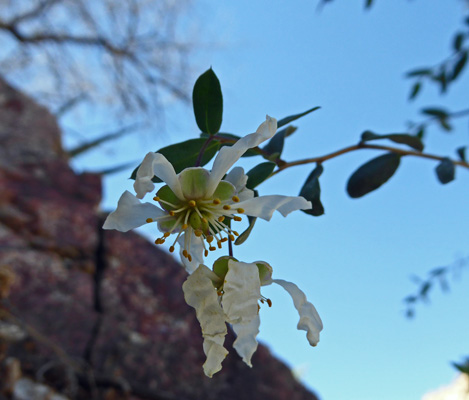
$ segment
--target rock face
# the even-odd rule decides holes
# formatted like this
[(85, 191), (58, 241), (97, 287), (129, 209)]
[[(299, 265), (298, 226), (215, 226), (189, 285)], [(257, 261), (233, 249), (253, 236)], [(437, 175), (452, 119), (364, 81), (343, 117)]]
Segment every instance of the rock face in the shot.
[(224, 362), (222, 371), (210, 379), (204, 376), (201, 367), (204, 361), (200, 328), (193, 309), (186, 305), (181, 289), (187, 273), (169, 256), (137, 234), (102, 230), (103, 216), (99, 211), (101, 180), (98, 175), (86, 174), (77, 175), (70, 168), (61, 145), (59, 128), (49, 112), (0, 80), (0, 398), (19, 399), (18, 393), (34, 393), (54, 388), (56, 393), (46, 398), (93, 399), (264, 399), (315, 400), (315, 396), (296, 381), (286, 366), (272, 356), (266, 347), (260, 346), (253, 359), (254, 368), (248, 368), (230, 347), (234, 338), (231, 333), (227, 339), (230, 354)]

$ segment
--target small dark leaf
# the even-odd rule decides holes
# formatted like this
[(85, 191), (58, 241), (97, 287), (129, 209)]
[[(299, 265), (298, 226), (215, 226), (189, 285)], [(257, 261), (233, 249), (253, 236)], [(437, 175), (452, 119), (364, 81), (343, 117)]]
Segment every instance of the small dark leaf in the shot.
[(462, 373), (467, 374), (469, 374), (469, 360), (462, 364), (452, 363), (452, 365)]
[(279, 128), (289, 123), (306, 115), (319, 109), (321, 108), (319, 107), (314, 107), (302, 113), (286, 117), (282, 119), (277, 122), (277, 128)]
[(450, 131), (452, 130), (452, 126), (451, 126), (446, 118), (439, 118), (438, 121), (440, 125), (444, 130), (449, 132)]
[(416, 97), (420, 91), (422, 86), (421, 83), (422, 82), (416, 82), (413, 86), (411, 92), (409, 96), (409, 100), (416, 98)]
[(272, 162), (265, 162), (260, 164), (259, 164), (253, 168), (247, 173), (248, 179), (246, 184), (246, 188), (253, 189), (266, 180), (271, 174), (275, 168), (276, 164)]
[(464, 33), (460, 32), (459, 32), (455, 35), (453, 43), (453, 47), (456, 52), (458, 52), (461, 50), (465, 35)]
[(445, 93), (447, 88), (447, 83), (451, 78), (451, 76), (449, 80), (444, 69), (443, 68), (439, 74), (432, 77), (433, 80), (440, 83), (440, 89), (441, 93)]
[(422, 125), (416, 134), (416, 137), (420, 138), (418, 139), (423, 139), (425, 135), (425, 127), (426, 126)]
[(296, 126), (290, 125), (284, 129), (285, 131), (285, 138), (286, 138), (293, 134), (298, 128)]
[(468, 55), (467, 51), (461, 54), (458, 60), (454, 66), (451, 79), (454, 81), (458, 77), (465, 67), (467, 62), (468, 56)]
[[(267, 153), (272, 156), (275, 155), (274, 160), (278, 159), (280, 157), (283, 150), (285, 138), (286, 129), (277, 132), (269, 141), (263, 148), (263, 151)], [(269, 159), (271, 159), (270, 156)]]
[(427, 281), (421, 288), (419, 293), (422, 298), (426, 298), (427, 295), (429, 290), (430, 290), (432, 285), (430, 281)]
[(308, 177), (305, 182), (299, 194), (301, 196), (312, 203), (312, 209), (306, 210), (301, 210), (307, 214), (315, 216), (319, 216), (324, 214), (324, 208), (321, 202), (320, 197), (320, 189), (319, 178), (324, 170), (322, 164), (318, 164)]
[(374, 140), (383, 139), (388, 139), (395, 143), (404, 144), (409, 146), (414, 149), (418, 151), (422, 151), (424, 147), (422, 142), (419, 137), (408, 134), (386, 134), (382, 135), (376, 134), (370, 131), (366, 131), (362, 133), (361, 140), (363, 142)]
[(366, 0), (365, 7), (366, 8), (370, 8), (372, 6), (373, 2), (373, 0)]
[(466, 162), (467, 162), (466, 157), (466, 146), (461, 146), (463, 147), (460, 147), (456, 150), (459, 157), (461, 161)]
[(422, 113), (431, 116), (436, 117), (442, 119), (446, 119), (449, 117), (449, 113), (445, 110), (440, 108), (435, 108), (431, 107), (433, 108), (425, 108), (421, 110)]
[[(200, 151), (203, 145), (206, 141), (206, 139), (201, 138), (199, 139), (191, 139), (187, 141), (175, 144), (163, 148), (155, 152), (164, 155), (173, 166), (177, 174), (183, 170), (183, 169), (194, 166), (197, 160)], [(214, 140), (208, 144), (201, 159), (200, 166), (207, 164), (214, 156), (217, 152), (220, 146), (219, 142)], [(139, 167), (138, 167), (132, 172), (131, 179), (136, 179), (136, 174)], [(153, 177), (152, 181), (156, 183), (162, 182), (159, 178)]]
[(446, 184), (454, 180), (455, 178), (455, 167), (451, 160), (447, 158), (446, 158), (441, 161), (441, 162), (435, 169), (438, 179), (442, 184)]
[(426, 68), (419, 68), (421, 69), (416, 69), (408, 72), (406, 75), (406, 77), (410, 78), (411, 77), (424, 76), (428, 76), (432, 75), (432, 69)]
[(249, 224), (248, 228), (237, 237), (234, 243), (236, 245), (240, 245), (246, 241), (250, 234), (254, 226), (257, 219), (257, 217), (254, 217), (248, 216)]
[(223, 101), (220, 83), (216, 75), (211, 68), (198, 78), (194, 86), (192, 98), (193, 98), (193, 106), (196, 122), (201, 131), (212, 135), (218, 132), (222, 123), (223, 105)]
[(363, 196), (370, 192), (375, 190), (389, 180), (396, 171), (400, 163), (400, 156), (394, 153), (388, 153), (371, 160), (359, 167), (350, 177), (347, 186), (347, 193), (353, 198), (358, 198)]

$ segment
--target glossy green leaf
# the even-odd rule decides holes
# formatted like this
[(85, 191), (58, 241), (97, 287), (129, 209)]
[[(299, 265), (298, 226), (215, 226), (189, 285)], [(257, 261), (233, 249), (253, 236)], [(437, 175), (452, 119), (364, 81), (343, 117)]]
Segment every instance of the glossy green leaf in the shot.
[(457, 62), (455, 63), (454, 68), (452, 74), (452, 80), (456, 80), (465, 67), (467, 63), (468, 55), (467, 51), (461, 54)]
[(400, 155), (393, 153), (388, 153), (371, 160), (359, 167), (351, 176), (347, 184), (347, 191), (351, 198), (359, 198), (377, 189), (390, 179), (397, 169), (400, 163)]
[(254, 217), (248, 216), (249, 224), (248, 228), (237, 237), (234, 243), (236, 245), (240, 245), (246, 241), (251, 233), (257, 219), (257, 217)]
[(373, 4), (373, 0), (366, 0), (365, 7), (366, 8), (371, 8), (371, 7)]
[(246, 188), (253, 189), (266, 180), (271, 174), (275, 168), (276, 164), (272, 162), (265, 162), (260, 164), (259, 164), (253, 168), (246, 174), (248, 177)]
[(463, 147), (459, 147), (456, 151), (461, 161), (467, 162), (466, 155), (466, 146), (461, 146)]
[(449, 113), (445, 110), (441, 108), (425, 108), (421, 110), (422, 113), (427, 115), (442, 119), (445, 119), (449, 117)]
[(283, 150), (286, 130), (285, 129), (281, 130), (276, 132), (276, 133), (263, 148), (263, 151), (268, 154), (272, 156), (267, 159), (275, 160), (279, 158), (280, 157)]
[(460, 364), (456, 363), (453, 362), (452, 365), (462, 373), (469, 375), (469, 360), (468, 358), (465, 362), (465, 363)]
[(291, 122), (304, 116), (321, 108), (319, 107), (314, 107), (302, 113), (286, 117), (282, 119), (277, 122), (277, 128), (279, 128), (286, 125)]
[(420, 91), (422, 86), (421, 82), (416, 82), (412, 87), (409, 97), (409, 101), (410, 100), (414, 99), (418, 95)]
[(455, 179), (455, 167), (451, 160), (447, 158), (444, 158), (436, 168), (435, 170), (437, 175), (438, 180), (443, 184), (447, 184)]
[(201, 131), (212, 135), (218, 132), (221, 126), (223, 110), (223, 100), (220, 83), (217, 77), (211, 68), (198, 78), (194, 86), (192, 98), (193, 98), (193, 106), (196, 122)]
[(453, 47), (456, 52), (458, 52), (461, 50), (462, 46), (465, 36), (465, 34), (461, 32), (458, 32), (455, 36), (453, 40)]
[(408, 78), (413, 77), (428, 76), (432, 75), (432, 69), (428, 68), (419, 68), (421, 69), (416, 69), (408, 72), (406, 75)]
[(321, 188), (320, 190), (319, 178), (323, 172), (323, 167), (321, 164), (317, 164), (317, 165), (307, 178), (299, 194), (301, 196), (312, 203), (312, 209), (306, 210), (300, 210), (305, 213), (314, 216), (319, 216), (324, 214), (324, 208), (321, 202), (320, 198)]
[[(187, 141), (175, 144), (162, 148), (156, 152), (164, 155), (173, 166), (177, 174), (183, 170), (183, 169), (194, 166), (196, 162), (202, 147), (206, 141), (206, 139), (201, 138), (199, 139), (191, 139)], [(200, 167), (206, 164), (214, 157), (218, 150), (220, 145), (218, 141), (213, 141), (208, 144), (205, 150), (200, 163)], [(139, 167), (138, 167), (132, 172), (131, 179), (135, 179), (137, 171)], [(152, 181), (156, 183), (162, 182), (159, 178), (153, 177)]]
[(375, 140), (384, 139), (388, 139), (395, 143), (404, 144), (418, 151), (422, 151), (424, 147), (422, 142), (419, 137), (413, 135), (407, 134), (387, 134), (379, 135), (381, 134), (376, 134), (370, 131), (364, 131), (361, 136), (361, 141), (364, 142)]

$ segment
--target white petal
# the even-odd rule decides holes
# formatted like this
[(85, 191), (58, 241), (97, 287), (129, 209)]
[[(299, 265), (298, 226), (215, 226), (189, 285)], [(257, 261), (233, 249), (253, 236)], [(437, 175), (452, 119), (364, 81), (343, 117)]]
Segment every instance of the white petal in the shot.
[(223, 287), (224, 293), (222, 300), (222, 305), (227, 317), (227, 321), (233, 324), (233, 327), (238, 336), (234, 343), (234, 347), (247, 365), (251, 366), (251, 358), (257, 347), (256, 336), (258, 332), (259, 325), (258, 310), (258, 301), (261, 297), (260, 290), (260, 282), (258, 269), (256, 264), (252, 263), (244, 263), (231, 260), (228, 263), (228, 272), (225, 278), (225, 282)]
[(149, 217), (155, 220), (158, 218), (166, 215), (166, 213), (151, 203), (142, 203), (132, 194), (128, 191), (125, 191), (119, 200), (117, 209), (109, 215), (104, 222), (103, 229), (114, 229), (122, 232), (126, 232), (130, 230), (146, 224), (146, 221)]
[(320, 332), (323, 328), (323, 324), (319, 315), (313, 304), (307, 301), (305, 294), (293, 283), (279, 279), (273, 279), (272, 282), (276, 283), (284, 288), (291, 296), (295, 307), (299, 313), (300, 319), (296, 329), (307, 331), (307, 338), (311, 346), (316, 346), (319, 341), (319, 336)]
[(244, 213), (247, 215), (261, 218), (270, 221), (274, 211), (278, 210), (283, 216), (287, 216), (290, 212), (301, 209), (310, 209), (312, 206), (310, 202), (300, 196), (290, 197), (292, 196), (272, 195), (253, 198), (246, 200), (237, 204), (236, 207), (244, 209)]
[(251, 360), (252, 356), (257, 349), (258, 343), (256, 337), (259, 332), (260, 320), (259, 315), (257, 315), (248, 323), (241, 323), (233, 324), (233, 329), (237, 336), (237, 338), (234, 343), (233, 346), (237, 352), (242, 358), (245, 363), (250, 367), (252, 367)]
[(179, 180), (173, 166), (162, 154), (150, 152), (146, 155), (137, 172), (134, 188), (139, 199), (144, 198), (145, 194), (153, 191), (154, 185), (151, 180), (155, 175), (167, 184), (179, 199), (184, 200), (184, 198)]
[(242, 155), (249, 149), (257, 146), (261, 143), (270, 138), (275, 134), (277, 127), (277, 120), (266, 115), (266, 121), (259, 126), (256, 132), (248, 135), (240, 139), (232, 146), (226, 146), (221, 149), (214, 161), (213, 167), (210, 175), (206, 195), (211, 196), (215, 190), (220, 181), (227, 172)]
[[(200, 265), (187, 279), (183, 285), (184, 296), (187, 304), (195, 308), (197, 318), (201, 326), (204, 340), (203, 348), (207, 358), (203, 366), (205, 374), (209, 377), (222, 369), (221, 363), (229, 352), (223, 346), (225, 336), (227, 333), (227, 329), (225, 321), (225, 316), (218, 300), (218, 296), (211, 280), (217, 276), (208, 268), (204, 265)], [(182, 358), (182, 361), (184, 357), (182, 353)]]
[[(181, 260), (187, 272), (191, 274), (198, 268), (200, 264), (203, 264), (204, 260), (203, 255), (204, 251), (203, 242), (201, 237), (196, 237), (193, 233), (192, 229), (190, 229), (190, 233), (189, 235), (185, 233), (180, 236), (178, 240), (180, 247), (180, 254)], [(182, 253), (185, 247), (187, 246), (189, 254), (191, 255), (192, 261), (190, 261), (184, 257)], [(189, 236), (190, 235), (190, 247), (189, 244)]]
[(248, 181), (248, 176), (244, 172), (243, 167), (235, 167), (227, 174), (223, 180), (231, 183), (235, 186), (236, 194), (241, 201), (243, 201), (254, 197), (254, 192), (246, 187), (247, 179)]

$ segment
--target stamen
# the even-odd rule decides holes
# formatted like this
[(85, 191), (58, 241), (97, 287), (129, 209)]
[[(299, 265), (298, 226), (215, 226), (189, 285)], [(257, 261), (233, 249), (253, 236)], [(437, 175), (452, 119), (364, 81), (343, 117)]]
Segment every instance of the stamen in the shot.
[(188, 225), (187, 224), (183, 224), (182, 226), (182, 230), (184, 230), (188, 228)]
[(239, 221), (237, 222), (242, 221), (242, 218), (238, 216), (235, 216), (233, 217), (234, 221)]
[(189, 257), (188, 256), (188, 254), (187, 250), (184, 249), (182, 253), (185, 258)]
[(223, 209), (226, 210), (230, 210), (231, 208), (231, 206), (227, 204), (223, 206)]
[(239, 236), (239, 233), (236, 231), (232, 231), (235, 236)]
[(246, 211), (242, 208), (238, 208), (237, 211), (239, 213), (243, 213)]
[(201, 221), (206, 224), (208, 223), (207, 219), (204, 217), (202, 217)]
[(199, 229), (195, 229), (194, 232), (194, 233), (196, 237), (200, 237), (201, 236), (203, 232)]
[(240, 201), (239, 197), (235, 195), (235, 196), (232, 197), (232, 200), (235, 202), (239, 202)]
[(206, 238), (207, 242), (210, 243), (213, 241), (214, 237), (212, 235), (208, 235)]
[(165, 232), (163, 236), (166, 238), (170, 236), (170, 233), (169, 232)]
[(169, 207), (177, 208), (178, 206), (173, 204), (169, 202), (164, 200), (157, 196), (156, 195), (153, 199), (153, 200), (158, 201), (162, 203), (171, 206)]
[(188, 254), (188, 258), (189, 262), (192, 262), (192, 258), (190, 254)]
[(152, 199), (155, 201), (160, 201), (160, 197), (156, 196)]
[(210, 251), (215, 251), (216, 249), (217, 248), (212, 246), (210, 247), (209, 248)]
[[(220, 216), (218, 219), (219, 222), (223, 222), (225, 218), (224, 216)], [(148, 219), (147, 222), (149, 222)]]
[(234, 242), (235, 238), (232, 234), (229, 234), (228, 236), (232, 242), (233, 240)]
[(266, 299), (266, 301), (269, 307), (272, 307), (272, 301), (270, 299)]
[(204, 251), (204, 256), (207, 257), (209, 253), (209, 251), (207, 250)]
[(194, 207), (196, 206), (196, 202), (194, 200), (190, 200), (188, 203), (188, 204), (190, 207)]
[(214, 206), (215, 205), (218, 205), (222, 202), (217, 198), (216, 197), (213, 201)]
[(220, 250), (222, 248), (222, 244), (221, 241), (219, 241), (218, 240), (217, 245)]
[(175, 212), (171, 210), (170, 212), (169, 210), (169, 215), (172, 216), (176, 215), (175, 214)]
[(171, 253), (174, 252), (175, 248), (174, 246), (170, 246), (169, 250)]
[(222, 243), (228, 241), (228, 238), (224, 237), (221, 239), (221, 241)]
[(148, 218), (147, 217), (146, 222), (149, 223), (153, 222), (153, 219), (152, 218)]

